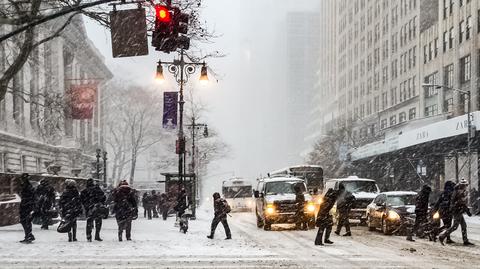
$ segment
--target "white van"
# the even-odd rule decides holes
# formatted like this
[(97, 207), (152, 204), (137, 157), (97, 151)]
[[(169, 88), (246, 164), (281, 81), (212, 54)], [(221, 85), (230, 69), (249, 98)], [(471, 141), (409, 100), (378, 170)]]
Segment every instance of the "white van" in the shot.
[[(359, 178), (356, 176), (349, 176), (348, 178), (344, 178), (332, 179), (327, 180), (323, 189), (323, 194), (325, 194), (329, 188), (337, 190), (340, 183), (344, 185), (346, 190), (352, 193), (356, 200), (350, 212), (350, 219), (355, 219), (360, 220), (361, 224), (366, 224), (366, 211), (367, 207), (372, 201), (380, 192), (379, 188), (375, 181), (371, 179)], [(334, 213), (336, 211), (334, 206)]]

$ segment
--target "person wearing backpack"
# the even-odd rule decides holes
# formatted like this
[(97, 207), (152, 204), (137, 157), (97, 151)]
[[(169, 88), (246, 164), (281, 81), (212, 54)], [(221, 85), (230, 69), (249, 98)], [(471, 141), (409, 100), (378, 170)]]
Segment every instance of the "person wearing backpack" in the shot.
[(62, 194), (59, 201), (59, 205), (61, 210), (61, 216), (69, 225), (71, 227), (68, 233), (68, 242), (77, 241), (76, 235), (77, 229), (77, 219), (82, 213), (82, 206), (79, 192), (78, 191), (76, 181), (72, 179), (65, 179), (65, 190)]
[(232, 238), (231, 236), (231, 232), (227, 221), (227, 215), (231, 210), (230, 206), (229, 205), (225, 199), (221, 198), (219, 193), (215, 192), (213, 195), (214, 203), (214, 217), (211, 224), (211, 234), (206, 237), (213, 240), (214, 236), (214, 235), (217, 225), (221, 222), (224, 228), (226, 234), (226, 238), (224, 239), (228, 240)]

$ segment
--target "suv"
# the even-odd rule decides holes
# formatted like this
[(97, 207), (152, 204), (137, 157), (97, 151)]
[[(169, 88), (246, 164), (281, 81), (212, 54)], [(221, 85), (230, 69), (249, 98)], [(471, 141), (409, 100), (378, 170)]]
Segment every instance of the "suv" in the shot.
[[(379, 188), (375, 181), (371, 179), (367, 179), (359, 178), (356, 176), (351, 176), (347, 178), (335, 179), (331, 179), (326, 182), (323, 191), (325, 195), (327, 190), (331, 188), (338, 191), (339, 184), (343, 183), (347, 191), (351, 192), (355, 198), (355, 202), (350, 212), (349, 219), (355, 219), (360, 220), (361, 224), (366, 224), (366, 211), (367, 207), (380, 192)], [(334, 215), (336, 218), (336, 207), (335, 205), (334, 210)]]
[(315, 206), (310, 195), (306, 193), (306, 185), (303, 179), (292, 177), (276, 177), (272, 178), (266, 178), (258, 180), (257, 188), (254, 192), (256, 203), (256, 209), (257, 227), (261, 228), (262, 227), (266, 230), (270, 230), (272, 224), (285, 223), (296, 223), (296, 216), (297, 206), (296, 206), (294, 186), (298, 184), (300, 185), (305, 195), (306, 204), (305, 207), (305, 215), (308, 219), (309, 225), (311, 227), (315, 225)]

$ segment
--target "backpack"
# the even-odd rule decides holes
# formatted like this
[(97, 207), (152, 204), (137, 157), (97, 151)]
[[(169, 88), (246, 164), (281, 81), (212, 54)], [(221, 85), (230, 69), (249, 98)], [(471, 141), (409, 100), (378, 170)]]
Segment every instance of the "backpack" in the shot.
[(227, 213), (227, 214), (231, 212), (231, 208), (227, 201), (225, 200), (223, 200), (224, 207), (225, 209), (225, 213)]

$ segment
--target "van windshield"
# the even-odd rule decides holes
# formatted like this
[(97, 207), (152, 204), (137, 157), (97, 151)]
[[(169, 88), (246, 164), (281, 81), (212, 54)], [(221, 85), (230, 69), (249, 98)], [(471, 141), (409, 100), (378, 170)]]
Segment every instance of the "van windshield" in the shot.
[(276, 182), (270, 182), (266, 183), (265, 192), (267, 195), (282, 194), (291, 194), (295, 193), (294, 188), (295, 185), (298, 184), (303, 192), (307, 191), (306, 190), (305, 185), (303, 182), (299, 181), (278, 181)]
[(223, 193), (225, 198), (242, 198), (251, 197), (252, 195), (252, 187), (250, 186), (233, 186), (229, 187), (224, 187), (223, 189)]
[(346, 190), (352, 193), (366, 192), (369, 193), (377, 193), (378, 191), (377, 187), (375, 182), (371, 181), (343, 181), (342, 183), (345, 187)]

